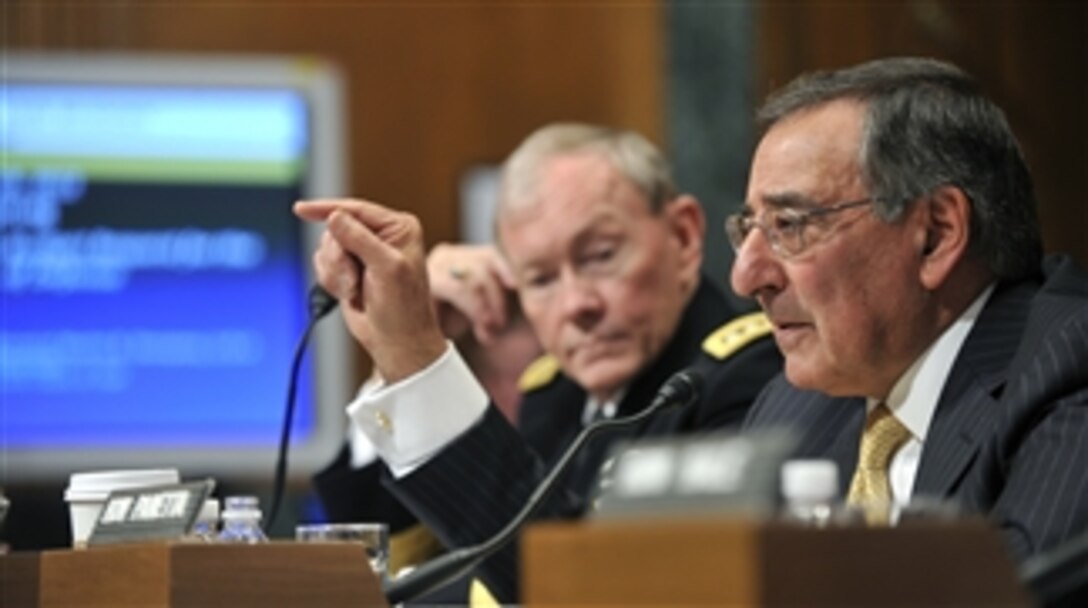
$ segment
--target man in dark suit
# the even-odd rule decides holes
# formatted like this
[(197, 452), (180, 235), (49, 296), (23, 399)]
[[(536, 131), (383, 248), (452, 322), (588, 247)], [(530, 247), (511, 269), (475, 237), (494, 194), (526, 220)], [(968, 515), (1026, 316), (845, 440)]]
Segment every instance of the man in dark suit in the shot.
[[(525, 382), (523, 373), (541, 354), (539, 340), (513, 300), (501, 311), (502, 319), (494, 322), (479, 309), (485, 305), (476, 286), (479, 282), (495, 280), (490, 270), (496, 254), (492, 246), (442, 245), (436, 247), (427, 258), (433, 298), (437, 306), (443, 330), (503, 416), (516, 426)], [(441, 543), (380, 483), (384, 472), (373, 446), (359, 430), (351, 426), (348, 440), (335, 459), (313, 476), (313, 486), (327, 519), (334, 522), (384, 522), (389, 526), (390, 538), (389, 572), (394, 575), (402, 569), (435, 557), (442, 551)], [(464, 599), (464, 594), (451, 590), (426, 600)], [(450, 275), (450, 264), (457, 265), (459, 279)], [(470, 279), (459, 274), (472, 272), (482, 278)], [(486, 295), (499, 295), (489, 289)]]
[[(476, 265), (463, 258), (424, 264), (421, 233), (417, 219), (372, 203), (344, 200), (301, 203), (295, 209), (303, 219), (328, 220), (328, 231), (314, 261), (320, 282), (339, 296), (348, 326), (372, 357), (384, 384), (364, 394), (348, 411), (389, 469), (385, 485), (450, 548), (478, 543), (503, 527), (521, 508), (553, 462), (589, 419), (635, 414), (645, 408), (670, 374), (691, 365), (701, 366), (706, 376), (704, 393), (693, 406), (660, 413), (633, 428), (612, 432), (590, 444), (538, 516), (575, 516), (586, 509), (591, 484), (610, 444), (623, 437), (675, 434), (739, 424), (755, 396), (782, 365), (762, 314), (742, 317), (700, 273), (705, 218), (696, 199), (675, 192), (666, 162), (652, 145), (634, 133), (581, 125), (554, 125), (537, 132), (519, 147), (504, 166), (497, 223), (501, 260), (496, 252)], [(520, 415), (520, 434), (502, 417), (443, 338), (431, 293), (464, 314), (481, 339), (495, 327), (508, 289), (515, 289), (521, 308), (549, 356), (529, 368)], [(517, 547), (512, 544), (485, 563), (478, 572), (499, 600), (517, 599)]]
[(726, 223), (737, 256), (731, 282), (737, 293), (756, 298), (772, 322), (776, 341), (786, 358), (785, 371), (760, 397), (746, 421), (747, 428), (791, 427), (800, 439), (799, 456), (831, 458), (854, 477), (842, 491), (872, 514), (880, 504), (901, 505), (919, 497), (956, 501), (968, 511), (987, 514), (1000, 528), (1018, 559), (1049, 549), (1088, 527), (1088, 278), (1066, 258), (1043, 259), (1031, 181), (1018, 145), (999, 109), (958, 68), (929, 59), (887, 59), (800, 78), (771, 98), (759, 114), (765, 130), (754, 157), (745, 209)]

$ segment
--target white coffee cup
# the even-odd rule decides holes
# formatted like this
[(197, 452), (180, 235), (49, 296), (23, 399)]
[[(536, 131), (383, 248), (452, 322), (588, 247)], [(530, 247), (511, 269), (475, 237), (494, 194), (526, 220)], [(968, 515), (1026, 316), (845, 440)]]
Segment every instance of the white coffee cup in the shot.
[(88, 538), (108, 496), (111, 491), (180, 483), (180, 476), (177, 469), (141, 469), (137, 470), (118, 470), (77, 473), (71, 475), (64, 497), (69, 506), (72, 535), (72, 546), (78, 548), (85, 546)]

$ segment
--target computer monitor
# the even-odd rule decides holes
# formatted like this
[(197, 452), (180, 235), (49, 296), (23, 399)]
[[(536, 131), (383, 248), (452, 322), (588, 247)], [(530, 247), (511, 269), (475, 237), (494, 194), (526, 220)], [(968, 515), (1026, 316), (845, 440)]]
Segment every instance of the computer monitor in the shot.
[[(0, 211), (0, 484), (53, 479), (89, 469), (178, 466), (183, 476), (271, 477), (283, 417), (292, 355), (307, 322), (307, 289), (312, 282), (310, 258), (319, 231), (294, 219), (290, 205), (299, 198), (343, 195), (346, 160), (346, 126), (340, 77), (331, 65), (309, 57), (181, 56), (5, 53), (0, 60), (0, 191), (3, 201)], [(344, 438), (344, 406), (352, 394), (351, 344), (338, 318), (320, 323), (300, 381), (291, 452), (292, 475), (310, 472), (331, 458)]]

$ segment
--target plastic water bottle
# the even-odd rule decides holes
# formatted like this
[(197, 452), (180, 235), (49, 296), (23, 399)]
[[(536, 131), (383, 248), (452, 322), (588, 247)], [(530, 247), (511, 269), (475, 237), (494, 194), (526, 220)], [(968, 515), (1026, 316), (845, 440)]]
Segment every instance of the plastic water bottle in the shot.
[(262, 516), (257, 497), (253, 496), (233, 496), (225, 498), (224, 509), (221, 515), (222, 523), (222, 529), (218, 536), (218, 542), (225, 543), (234, 543), (255, 544), (269, 541), (260, 526)]
[(781, 471), (781, 493), (784, 499), (783, 519), (789, 522), (816, 527), (823, 527), (854, 524), (861, 520), (861, 514), (841, 501), (838, 495), (838, 469), (836, 464), (829, 460), (791, 460), (784, 464)]

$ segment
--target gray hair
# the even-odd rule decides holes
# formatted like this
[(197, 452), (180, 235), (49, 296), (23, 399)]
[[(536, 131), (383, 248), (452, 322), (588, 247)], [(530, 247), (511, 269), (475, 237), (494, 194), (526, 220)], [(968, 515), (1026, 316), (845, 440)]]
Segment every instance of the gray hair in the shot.
[(972, 204), (970, 251), (983, 259), (998, 278), (1014, 279), (1038, 273), (1042, 250), (1031, 177), (1019, 146), (1001, 109), (984, 95), (974, 80), (959, 68), (937, 60), (917, 58), (887, 58), (836, 71), (817, 72), (799, 77), (771, 97), (756, 115), (764, 132), (786, 116), (839, 99), (855, 99), (866, 105), (860, 161), (862, 178), (873, 196), (876, 214), (887, 222), (896, 221), (913, 202), (948, 184), (960, 188)]
[(547, 160), (560, 155), (584, 152), (598, 153), (635, 186), (644, 196), (655, 213), (677, 195), (670, 166), (660, 151), (644, 137), (632, 131), (578, 123), (557, 123), (542, 127), (534, 132), (508, 157), (503, 166), (499, 197), (499, 213), (514, 206), (528, 203), (536, 188), (540, 170)]

